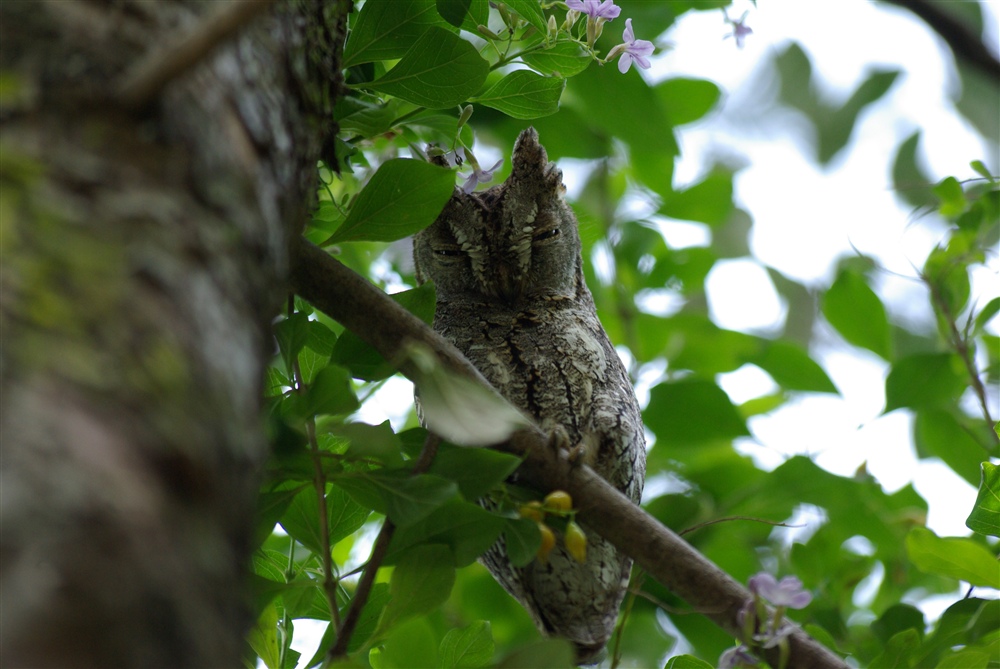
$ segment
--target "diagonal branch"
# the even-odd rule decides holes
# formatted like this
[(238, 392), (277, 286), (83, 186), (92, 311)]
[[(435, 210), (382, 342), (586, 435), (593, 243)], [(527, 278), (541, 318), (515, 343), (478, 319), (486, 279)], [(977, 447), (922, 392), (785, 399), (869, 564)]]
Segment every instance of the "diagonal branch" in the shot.
[[(497, 447), (527, 457), (520, 473), (524, 482), (544, 492), (559, 489), (569, 492), (577, 504), (579, 517), (660, 582), (732, 636), (741, 639), (743, 632), (736, 616), (752, 595), (732, 578), (584, 465), (570, 463), (566, 453), (549, 449), (547, 436), (535, 426), (517, 432), (508, 443)], [(302, 240), (293, 252), (291, 281), (294, 291), (359, 336), (388, 360), (402, 360), (406, 343), (419, 341), (437, 354), (441, 363), (451, 372), (490, 386), (458, 350), (424, 323), (391, 300), (382, 291), (314, 245)], [(788, 668), (804, 667), (846, 669), (847, 665), (838, 657), (797, 627), (789, 638)], [(774, 668), (781, 664), (779, 648), (756, 650)], [(400, 371), (412, 379), (420, 375), (411, 363), (403, 362)]]

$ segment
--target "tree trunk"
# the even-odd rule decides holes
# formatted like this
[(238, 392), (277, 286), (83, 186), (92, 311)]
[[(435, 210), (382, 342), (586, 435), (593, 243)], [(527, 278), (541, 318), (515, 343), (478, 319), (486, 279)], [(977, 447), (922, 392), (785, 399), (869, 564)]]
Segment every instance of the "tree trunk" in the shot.
[[(72, 2), (4, 0), (0, 5), (0, 186), (0, 329), (0, 526), (3, 665), (15, 667), (238, 667), (244, 634), (251, 623), (244, 586), (258, 465), (267, 453), (259, 402), (263, 368), (273, 349), (268, 326), (284, 300), (289, 245), (311, 209), (316, 161), (333, 134), (331, 107), (339, 88), (339, 55), (349, 1), (294, 0), (270, 7), (204, 58), (191, 49), (191, 36), (203, 33), (209, 15), (232, 10), (237, 3), (76, 0)], [(195, 58), (137, 97), (125, 97), (121, 83), (142, 66), (175, 58), (187, 51)]]

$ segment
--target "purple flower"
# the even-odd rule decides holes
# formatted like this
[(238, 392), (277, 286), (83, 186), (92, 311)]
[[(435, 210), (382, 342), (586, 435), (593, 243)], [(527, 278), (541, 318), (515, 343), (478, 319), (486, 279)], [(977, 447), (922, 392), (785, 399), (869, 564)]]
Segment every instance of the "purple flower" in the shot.
[(626, 27), (623, 33), (623, 39), (625, 43), (616, 48), (620, 48), (622, 53), (618, 65), (620, 72), (624, 74), (629, 70), (633, 61), (635, 61), (638, 67), (645, 69), (650, 68), (650, 63), (647, 57), (653, 53), (654, 49), (653, 43), (647, 40), (636, 40), (634, 34), (631, 23), (632, 19), (630, 18), (626, 20)]
[(571, 9), (575, 10), (583, 14), (587, 14), (593, 20), (600, 19), (611, 20), (618, 17), (622, 8), (615, 6), (613, 0), (604, 0), (602, 3), (597, 0), (567, 0), (567, 6)]
[(722, 669), (734, 669), (738, 667), (756, 667), (758, 663), (757, 659), (749, 653), (748, 649), (745, 646), (741, 645), (724, 651), (719, 659), (718, 666)]
[(744, 45), (744, 38), (749, 35), (753, 34), (753, 30), (749, 27), (745, 25), (745, 22), (748, 12), (744, 12), (740, 19), (735, 22), (726, 15), (726, 22), (733, 26), (733, 32), (724, 36), (724, 39), (731, 37), (735, 39), (736, 44), (738, 48), (742, 49)]
[(811, 602), (812, 596), (808, 591), (803, 590), (801, 581), (797, 577), (791, 576), (784, 577), (779, 583), (772, 575), (765, 572), (760, 572), (749, 579), (748, 583), (750, 591), (754, 594), (764, 598), (776, 606), (798, 609), (802, 609)]
[(462, 189), (467, 194), (473, 192), (479, 184), (488, 182), (493, 179), (493, 173), (503, 164), (503, 159), (498, 160), (491, 168), (484, 170), (480, 168), (471, 153), (466, 152), (466, 156), (472, 165), (473, 169), (472, 173), (468, 176), (463, 184)]

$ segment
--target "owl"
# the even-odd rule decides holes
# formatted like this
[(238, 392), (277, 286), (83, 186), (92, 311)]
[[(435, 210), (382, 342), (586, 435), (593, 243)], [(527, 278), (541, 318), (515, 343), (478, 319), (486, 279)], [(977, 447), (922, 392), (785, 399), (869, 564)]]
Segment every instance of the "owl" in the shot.
[[(645, 475), (645, 444), (640, 412), (628, 374), (598, 319), (592, 296), (585, 283), (577, 219), (563, 197), (562, 172), (550, 161), (533, 128), (521, 132), (512, 154), (512, 172), (504, 183), (474, 194), (457, 190), (434, 223), (414, 237), (414, 257), (418, 281), (433, 280), (438, 296), (433, 328), (455, 345), (507, 400), (535, 418), (542, 427), (582, 451), (586, 464), (636, 503), (640, 499)], [(510, 565), (502, 538), (480, 559), (497, 581), (526, 608), (543, 634), (567, 638), (575, 644), (578, 663), (598, 662), (612, 633), (629, 578), (632, 561), (594, 532), (589, 532), (586, 563), (576, 562), (559, 543), (545, 565), (537, 560), (521, 568)]]

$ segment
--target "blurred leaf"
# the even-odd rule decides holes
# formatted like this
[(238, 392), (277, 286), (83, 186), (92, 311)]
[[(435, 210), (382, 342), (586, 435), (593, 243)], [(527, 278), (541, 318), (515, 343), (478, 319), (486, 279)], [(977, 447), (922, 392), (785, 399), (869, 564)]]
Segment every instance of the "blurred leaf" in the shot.
[(411, 103), (433, 109), (443, 109), (457, 105), (470, 98), (483, 84), (489, 71), (489, 65), (479, 54), (471, 43), (442, 28), (432, 26), (427, 29), (392, 69), (376, 80), (363, 84), (362, 86), (389, 94)]
[(934, 186), (932, 190), (939, 203), (938, 207), (941, 215), (950, 218), (957, 216), (965, 210), (967, 204), (962, 186), (955, 177), (947, 177)]
[(654, 87), (663, 104), (666, 115), (671, 125), (677, 126), (689, 123), (699, 119), (706, 115), (718, 102), (721, 92), (717, 84), (707, 80), (683, 78), (678, 77), (665, 80)]
[(996, 317), (997, 313), (1000, 313), (1000, 297), (995, 297), (982, 308), (976, 316), (975, 323), (974, 333), (978, 334), (983, 331), (992, 319)]
[(918, 161), (917, 154), (922, 131), (917, 130), (912, 134), (899, 146), (892, 169), (893, 184), (896, 194), (909, 204), (916, 207), (930, 206), (935, 204), (935, 199), (929, 187), (932, 181), (931, 177), (922, 169)]
[(488, 446), (504, 442), (517, 429), (531, 425), (530, 420), (516, 408), (495, 392), (481, 384), (449, 372), (443, 369), (429, 350), (411, 347), (409, 352), (411, 359), (420, 371), (416, 381), (423, 418), (428, 428), (452, 443), (468, 446)]
[(591, 61), (588, 55), (577, 42), (563, 40), (541, 50), (526, 54), (521, 57), (524, 62), (534, 69), (546, 75), (564, 78), (568, 78), (580, 73), (590, 65)]
[(291, 488), (269, 492), (262, 491), (258, 494), (255, 518), (255, 527), (253, 545), (260, 546), (272, 534), (274, 527), (303, 486), (299, 485)]
[(968, 268), (969, 262), (983, 258), (979, 249), (972, 249), (966, 234), (953, 234), (946, 247), (937, 246), (929, 255), (923, 267), (922, 276), (932, 290), (935, 310), (943, 317), (957, 318), (968, 301), (970, 293), (970, 282)]
[(914, 439), (918, 454), (922, 457), (937, 456), (956, 473), (974, 486), (980, 482), (980, 461), (985, 457), (987, 452), (971, 434), (959, 422), (950, 412), (936, 409), (923, 409), (917, 412), (914, 424)]
[(764, 344), (759, 353), (747, 360), (765, 371), (784, 389), (793, 390), (832, 393), (839, 393), (824, 370), (802, 349), (793, 343), (785, 341), (772, 341)]
[(702, 222), (711, 225), (722, 224), (733, 210), (732, 197), (732, 176), (729, 172), (713, 171), (700, 182), (682, 191), (666, 194), (658, 213), (675, 219)]
[(358, 472), (336, 476), (336, 484), (362, 505), (385, 514), (400, 528), (416, 523), (457, 495), (458, 489), (454, 482), (426, 474), (414, 476), (405, 471), (383, 471), (374, 472)]
[(385, 636), (380, 646), (370, 651), (370, 659), (373, 669), (438, 669), (437, 638), (426, 617), (418, 617), (384, 628)]
[(293, 367), (293, 362), (301, 349), (306, 344), (308, 337), (308, 315), (301, 312), (295, 312), (277, 323), (274, 327), (275, 335), (286, 369), (290, 374)]
[(919, 609), (907, 604), (898, 604), (888, 608), (871, 626), (872, 631), (884, 643), (888, 642), (894, 635), (907, 629), (915, 629), (922, 638), (924, 634), (925, 626), (924, 615)]
[(842, 270), (822, 299), (822, 312), (831, 325), (851, 344), (865, 348), (888, 360), (890, 356), (890, 332), (885, 309), (881, 301), (868, 285), (863, 276), (849, 270)]
[(828, 163), (847, 145), (850, 140), (859, 115), (866, 107), (883, 97), (892, 86), (901, 72), (894, 70), (880, 71), (876, 70), (863, 81), (843, 106), (830, 112), (817, 115), (816, 120), (819, 142), (818, 158), (822, 164)]
[(277, 636), (278, 628), (278, 613), (275, 604), (271, 603), (266, 607), (254, 626), (247, 635), (247, 641), (253, 650), (268, 669), (281, 669), (279, 644)]
[(336, 365), (328, 365), (316, 374), (312, 384), (307, 388), (305, 394), (293, 394), (284, 399), (283, 406), (284, 410), (299, 418), (321, 414), (336, 415), (345, 415), (356, 409), (359, 405), (350, 382), (348, 371)]
[(329, 244), (350, 241), (393, 241), (410, 235), (432, 224), (454, 191), (454, 173), (450, 170), (417, 160), (399, 158), (390, 160), (382, 164), (358, 196), (344, 223), (328, 240)]
[(521, 567), (530, 563), (535, 557), (541, 544), (541, 535), (536, 522), (525, 518), (518, 518), (514, 519), (508, 519), (506, 527), (503, 533), (507, 552), (510, 563), (515, 567)]
[(996, 180), (996, 178), (989, 170), (982, 161), (978, 160), (970, 161), (970, 167), (980, 175), (988, 180), (992, 182)]
[(336, 435), (348, 439), (350, 443), (347, 454), (358, 459), (369, 458), (375, 458), (388, 467), (397, 467), (402, 465), (401, 443), (394, 433), (388, 420), (377, 426), (370, 425), (363, 423), (349, 423), (335, 427), (331, 432)]
[(936, 666), (936, 669), (986, 669), (990, 666), (991, 658), (990, 654), (981, 651), (969, 649), (948, 652)]
[(966, 526), (974, 531), (984, 535), (1000, 536), (1000, 466), (987, 462), (981, 462), (982, 475), (976, 502), (966, 522)]
[[(362, 609), (357, 625), (348, 645), (348, 652), (353, 653), (365, 646), (374, 633), (382, 612), (386, 609), (391, 597), (389, 583), (375, 583), (372, 587)], [(341, 617), (345, 616), (349, 605), (345, 605), (341, 610)]]
[(1000, 589), (1000, 572), (996, 558), (982, 545), (971, 539), (955, 537), (940, 538), (927, 528), (916, 527), (911, 530), (906, 539), (907, 552), (911, 560), (917, 568), (924, 572), (945, 575), (974, 585)]
[(346, 69), (360, 63), (398, 58), (404, 55), (430, 26), (446, 24), (437, 12), (435, 0), (367, 0), (353, 24), (344, 52), (341, 66)]
[(711, 381), (689, 377), (680, 381), (661, 383), (650, 390), (650, 401), (643, 415), (645, 425), (656, 434), (658, 440), (668, 445), (685, 445), (714, 440), (727, 440), (750, 434), (743, 419), (724, 391)]
[(713, 669), (713, 665), (691, 655), (678, 655), (670, 658), (665, 665), (665, 669)]
[(569, 641), (562, 639), (543, 639), (520, 647), (504, 657), (495, 665), (496, 669), (535, 669), (542, 667), (549, 669), (573, 669), (578, 665), (573, 661), (574, 655), (573, 648)]
[(447, 600), (455, 581), (455, 572), (453, 558), (449, 549), (441, 545), (420, 545), (407, 552), (400, 560), (393, 571), (390, 582), (391, 599), (385, 609), (379, 622), (379, 630), (385, 631), (404, 619), (418, 615), (430, 613)]
[(558, 111), (560, 97), (565, 86), (565, 79), (545, 77), (526, 70), (518, 70), (507, 75), (482, 94), (470, 101), (496, 109), (516, 119), (532, 119), (553, 114)]
[(419, 521), (396, 530), (386, 558), (386, 565), (398, 561), (417, 544), (439, 544), (449, 546), (456, 567), (465, 567), (472, 563), (496, 541), (505, 525), (505, 520), (472, 503), (456, 499), (451, 499)]
[(472, 449), (442, 444), (430, 468), (430, 473), (456, 482), (464, 498), (471, 501), (477, 500), (506, 479), (519, 466), (521, 459), (513, 455), (490, 449)]
[(935, 666), (936, 658), (953, 647), (973, 643), (986, 634), (995, 634), (1000, 627), (1000, 600), (985, 600), (967, 596), (948, 607), (940, 617), (934, 631), (921, 647), (914, 666), (918, 667)]
[(886, 379), (886, 405), (884, 414), (899, 408), (922, 408), (946, 405), (957, 400), (968, 383), (961, 359), (950, 353), (916, 354), (897, 360), (893, 365)]
[(440, 666), (444, 669), (470, 669), (487, 666), (491, 662), (494, 651), (494, 644), (489, 621), (479, 620), (466, 627), (449, 630), (442, 640), (439, 648)]
[(908, 629), (893, 636), (886, 644), (882, 652), (867, 665), (871, 669), (908, 669), (914, 666), (912, 660), (915, 653), (920, 644), (920, 637), (916, 630)]

